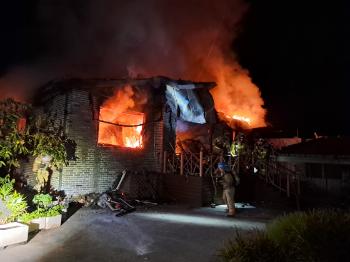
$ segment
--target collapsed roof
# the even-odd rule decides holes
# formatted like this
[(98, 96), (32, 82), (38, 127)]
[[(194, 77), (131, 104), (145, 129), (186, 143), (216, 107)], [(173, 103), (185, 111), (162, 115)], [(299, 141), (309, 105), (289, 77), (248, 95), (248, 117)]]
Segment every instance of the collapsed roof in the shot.
[(216, 85), (212, 82), (196, 82), (180, 80), (174, 80), (164, 77), (152, 77), (154, 78), (136, 79), (79, 79), (75, 78), (55, 80), (49, 82), (40, 89), (34, 101), (38, 104), (44, 103), (56, 95), (61, 94), (73, 89), (83, 89), (87, 90), (100, 99), (99, 103), (102, 104), (104, 100), (112, 95), (115, 89), (126, 85), (130, 85), (138, 90), (138, 92), (150, 92), (154, 98), (150, 103), (155, 107), (159, 102), (167, 104), (173, 113), (180, 119), (187, 122), (199, 124), (212, 123), (216, 123), (216, 113), (214, 107), (214, 102), (209, 90)]

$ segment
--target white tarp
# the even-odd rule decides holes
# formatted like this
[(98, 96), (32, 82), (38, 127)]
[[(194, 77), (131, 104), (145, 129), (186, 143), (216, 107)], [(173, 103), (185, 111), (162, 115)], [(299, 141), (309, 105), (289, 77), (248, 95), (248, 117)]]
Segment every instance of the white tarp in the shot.
[(201, 124), (206, 124), (205, 113), (203, 107), (194, 91), (195, 85), (191, 84), (181, 85), (174, 83), (168, 83), (166, 86), (166, 95), (167, 101), (173, 112), (177, 114), (182, 120), (189, 122)]

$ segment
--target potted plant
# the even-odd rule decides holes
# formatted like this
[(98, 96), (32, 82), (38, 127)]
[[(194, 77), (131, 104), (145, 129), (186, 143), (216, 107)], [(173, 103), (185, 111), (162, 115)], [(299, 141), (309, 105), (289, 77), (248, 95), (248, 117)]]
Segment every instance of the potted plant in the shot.
[(37, 211), (33, 211), (35, 212), (25, 213), (19, 217), (18, 221), (19, 221), (28, 225), (29, 229), (29, 232), (38, 231), (36, 230), (44, 229), (46, 221), (44, 216), (38, 212)]
[(17, 222), (15, 222), (20, 216), (26, 213), (27, 203), (22, 195), (14, 190), (14, 185), (15, 181), (10, 179), (8, 175), (4, 178), (0, 178), (0, 247), (4, 247), (13, 244), (19, 243), (26, 242), (28, 238), (28, 226)]
[(61, 221), (62, 217), (61, 213), (63, 206), (59, 204), (54, 204), (52, 198), (49, 194), (38, 194), (34, 196), (33, 201), (37, 208), (33, 213), (33, 217), (36, 217), (30, 222), (39, 224), (39, 229), (47, 229), (59, 227), (61, 225)]
[(38, 225), (38, 229), (45, 229), (46, 227), (46, 212), (49, 208), (49, 207), (52, 203), (52, 197), (48, 194), (38, 194), (36, 195), (35, 195), (32, 201), (37, 208), (33, 213), (34, 219), (30, 222), (33, 223), (34, 223)]
[(47, 210), (46, 215), (46, 224), (45, 229), (58, 228), (61, 224), (62, 217), (61, 212), (63, 207), (60, 205), (56, 205)]

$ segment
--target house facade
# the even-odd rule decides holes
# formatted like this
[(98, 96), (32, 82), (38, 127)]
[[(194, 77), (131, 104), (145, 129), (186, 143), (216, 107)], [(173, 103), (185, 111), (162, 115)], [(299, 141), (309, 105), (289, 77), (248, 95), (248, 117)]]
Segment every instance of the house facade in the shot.
[[(51, 186), (58, 190), (64, 190), (67, 195), (87, 194), (93, 192), (102, 192), (108, 189), (116, 178), (126, 169), (137, 173), (162, 173), (164, 153), (175, 149), (176, 129), (176, 122), (179, 118), (195, 122), (205, 123), (209, 117), (213, 119), (213, 102), (210, 102), (211, 113), (207, 112), (207, 106), (201, 106), (201, 97), (211, 97), (208, 89), (214, 85), (210, 83), (195, 83), (186, 81), (174, 80), (162, 77), (145, 79), (66, 79), (49, 82), (38, 91), (34, 106), (34, 112), (36, 119), (50, 121), (52, 127), (61, 128), (65, 135), (76, 142), (75, 154), (69, 156), (69, 165), (60, 170), (54, 170), (51, 179)], [(33, 166), (35, 159), (31, 160), (23, 166), (23, 172), (27, 175), (29, 184), (35, 185), (35, 172)], [(137, 183), (133, 183), (131, 176), (125, 181), (123, 190), (127, 192), (136, 192)]]

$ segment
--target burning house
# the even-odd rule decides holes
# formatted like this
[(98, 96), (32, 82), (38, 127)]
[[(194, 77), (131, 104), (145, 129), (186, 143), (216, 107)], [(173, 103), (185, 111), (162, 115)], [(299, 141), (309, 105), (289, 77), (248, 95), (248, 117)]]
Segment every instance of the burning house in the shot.
[[(156, 77), (145, 79), (126, 79), (120, 80), (110, 79), (67, 79), (49, 82), (38, 91), (34, 107), (37, 121), (49, 120), (53, 126), (62, 128), (66, 136), (75, 141), (76, 145), (75, 155), (70, 155), (69, 165), (60, 170), (54, 170), (51, 179), (51, 183), (54, 188), (65, 191), (69, 195), (85, 194), (93, 192), (102, 192), (109, 188), (117, 177), (124, 169), (133, 170), (140, 170), (157, 173), (163, 170), (165, 152), (173, 152), (175, 148), (176, 134), (176, 124), (178, 119), (193, 125), (203, 125), (216, 122), (216, 116), (213, 100), (209, 92), (214, 83), (197, 83), (185, 81), (176, 81), (163, 77)], [(24, 166), (24, 173), (29, 175), (29, 184), (35, 184), (35, 175), (32, 168), (34, 159)], [(131, 192), (135, 191), (133, 183), (130, 178), (125, 185), (124, 190)]]

